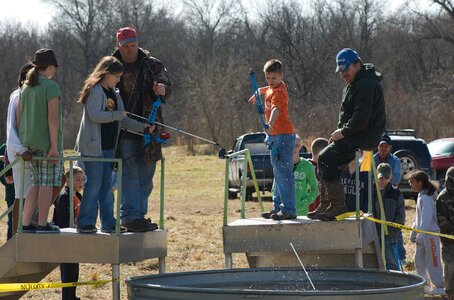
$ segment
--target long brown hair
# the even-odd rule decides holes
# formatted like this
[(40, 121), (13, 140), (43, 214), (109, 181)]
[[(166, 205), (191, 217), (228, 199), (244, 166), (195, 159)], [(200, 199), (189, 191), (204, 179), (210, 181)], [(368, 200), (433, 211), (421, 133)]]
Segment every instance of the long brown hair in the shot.
[(427, 194), (431, 196), (432, 195), (436, 192), (438, 191), (438, 185), (436, 182), (429, 180), (429, 177), (424, 171), (420, 170), (415, 170), (405, 176), (407, 180), (413, 179), (417, 181), (422, 182), (422, 188), (423, 190), (427, 190)]
[(124, 68), (121, 62), (116, 58), (112, 56), (104, 56), (98, 63), (95, 68), (92, 72), (87, 78), (84, 83), (84, 85), (79, 94), (78, 103), (86, 104), (85, 103), (90, 93), (92, 88), (97, 84), (102, 81), (106, 74), (118, 74), (123, 72)]
[(33, 65), (33, 66), (28, 72), (26, 76), (25, 84), (31, 87), (37, 86), (39, 82), (38, 81), (39, 76), (40, 72), (42, 72), (46, 70), (49, 66), (41, 66)]

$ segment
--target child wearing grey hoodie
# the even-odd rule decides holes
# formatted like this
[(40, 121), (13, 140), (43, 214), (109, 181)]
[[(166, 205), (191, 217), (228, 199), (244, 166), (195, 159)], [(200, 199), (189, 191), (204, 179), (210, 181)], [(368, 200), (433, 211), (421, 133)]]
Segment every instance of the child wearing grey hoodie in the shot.
[[(423, 233), (417, 233), (412, 231), (410, 238), (412, 242), (416, 244), (415, 261), (415, 265), (418, 275), (425, 277), (428, 282), (424, 289), (426, 294), (431, 294), (444, 295), (445, 293), (443, 286), (443, 272), (440, 257), (440, 240), (439, 236)], [(425, 231), (438, 233), (440, 229), (438, 225), (435, 202), (437, 198), (437, 192), (438, 187), (430, 181), (428, 176), (424, 171), (416, 170), (407, 175), (407, 177), (413, 190), (418, 192), (415, 221), (413, 228)], [(429, 286), (432, 283), (434, 287)]]

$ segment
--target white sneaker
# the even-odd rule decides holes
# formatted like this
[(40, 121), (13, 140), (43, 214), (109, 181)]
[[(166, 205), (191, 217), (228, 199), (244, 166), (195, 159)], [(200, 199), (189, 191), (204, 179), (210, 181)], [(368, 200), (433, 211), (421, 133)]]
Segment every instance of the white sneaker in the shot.
[(425, 294), (436, 295), (445, 295), (446, 293), (444, 289), (442, 288), (431, 288), (427, 286), (424, 287), (424, 292)]

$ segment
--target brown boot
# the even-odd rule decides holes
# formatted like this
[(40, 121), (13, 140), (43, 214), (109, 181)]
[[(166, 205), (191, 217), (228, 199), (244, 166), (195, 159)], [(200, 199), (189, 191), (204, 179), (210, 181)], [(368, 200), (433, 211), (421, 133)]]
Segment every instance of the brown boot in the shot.
[(345, 197), (343, 185), (340, 182), (326, 183), (326, 190), (328, 197), (330, 201), (330, 206), (322, 213), (317, 214), (314, 218), (324, 221), (330, 221), (335, 220), (335, 216), (348, 212), (348, 209), (345, 204)]
[(317, 219), (315, 218), (317, 214), (322, 213), (329, 207), (330, 203), (328, 196), (326, 192), (326, 185), (321, 179), (319, 182), (320, 202), (319, 206), (313, 211), (309, 212), (306, 216), (311, 219)]

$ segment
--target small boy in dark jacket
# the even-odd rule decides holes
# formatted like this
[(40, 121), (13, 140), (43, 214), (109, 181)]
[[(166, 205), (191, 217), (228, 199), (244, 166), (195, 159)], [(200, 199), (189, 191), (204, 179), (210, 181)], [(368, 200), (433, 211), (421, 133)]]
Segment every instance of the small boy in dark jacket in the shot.
[[(70, 180), (70, 174), (69, 170), (65, 173), (66, 181), (65, 186), (56, 200), (53, 217), (53, 222), (61, 228), (66, 228), (70, 227), (70, 188), (69, 184)], [(80, 167), (74, 166), (73, 169), (73, 182), (74, 196), (73, 200), (74, 214), (74, 222), (76, 223), (79, 212), (82, 195), (79, 193), (84, 189), (85, 177), (84, 171)], [(60, 263), (61, 278), (62, 282), (77, 282), (79, 277), (79, 263)], [(76, 297), (76, 287), (62, 288), (62, 300), (75, 300), (80, 298)]]
[[(436, 202), (437, 219), (440, 229), (440, 233), (451, 235), (454, 235), (454, 166), (451, 166), (447, 171), (445, 180), (445, 188), (439, 195)], [(454, 300), (454, 240), (441, 237), (442, 251), (442, 257), (444, 264), (444, 273), (445, 291), (449, 300)]]
[[(390, 165), (386, 163), (382, 163), (377, 166), (377, 171), (378, 183), (382, 197), (386, 221), (401, 224), (405, 224), (405, 208), (403, 195), (398, 188), (394, 188), (391, 182), (392, 174), (392, 169)], [(386, 270), (400, 270), (401, 266), (399, 256), (397, 252), (397, 239), (400, 229), (394, 227), (388, 226), (388, 235), (385, 235), (385, 248)], [(380, 218), (380, 210), (378, 202), (376, 200), (374, 214), (378, 218)], [(380, 226), (377, 226), (379, 233), (380, 235)]]

